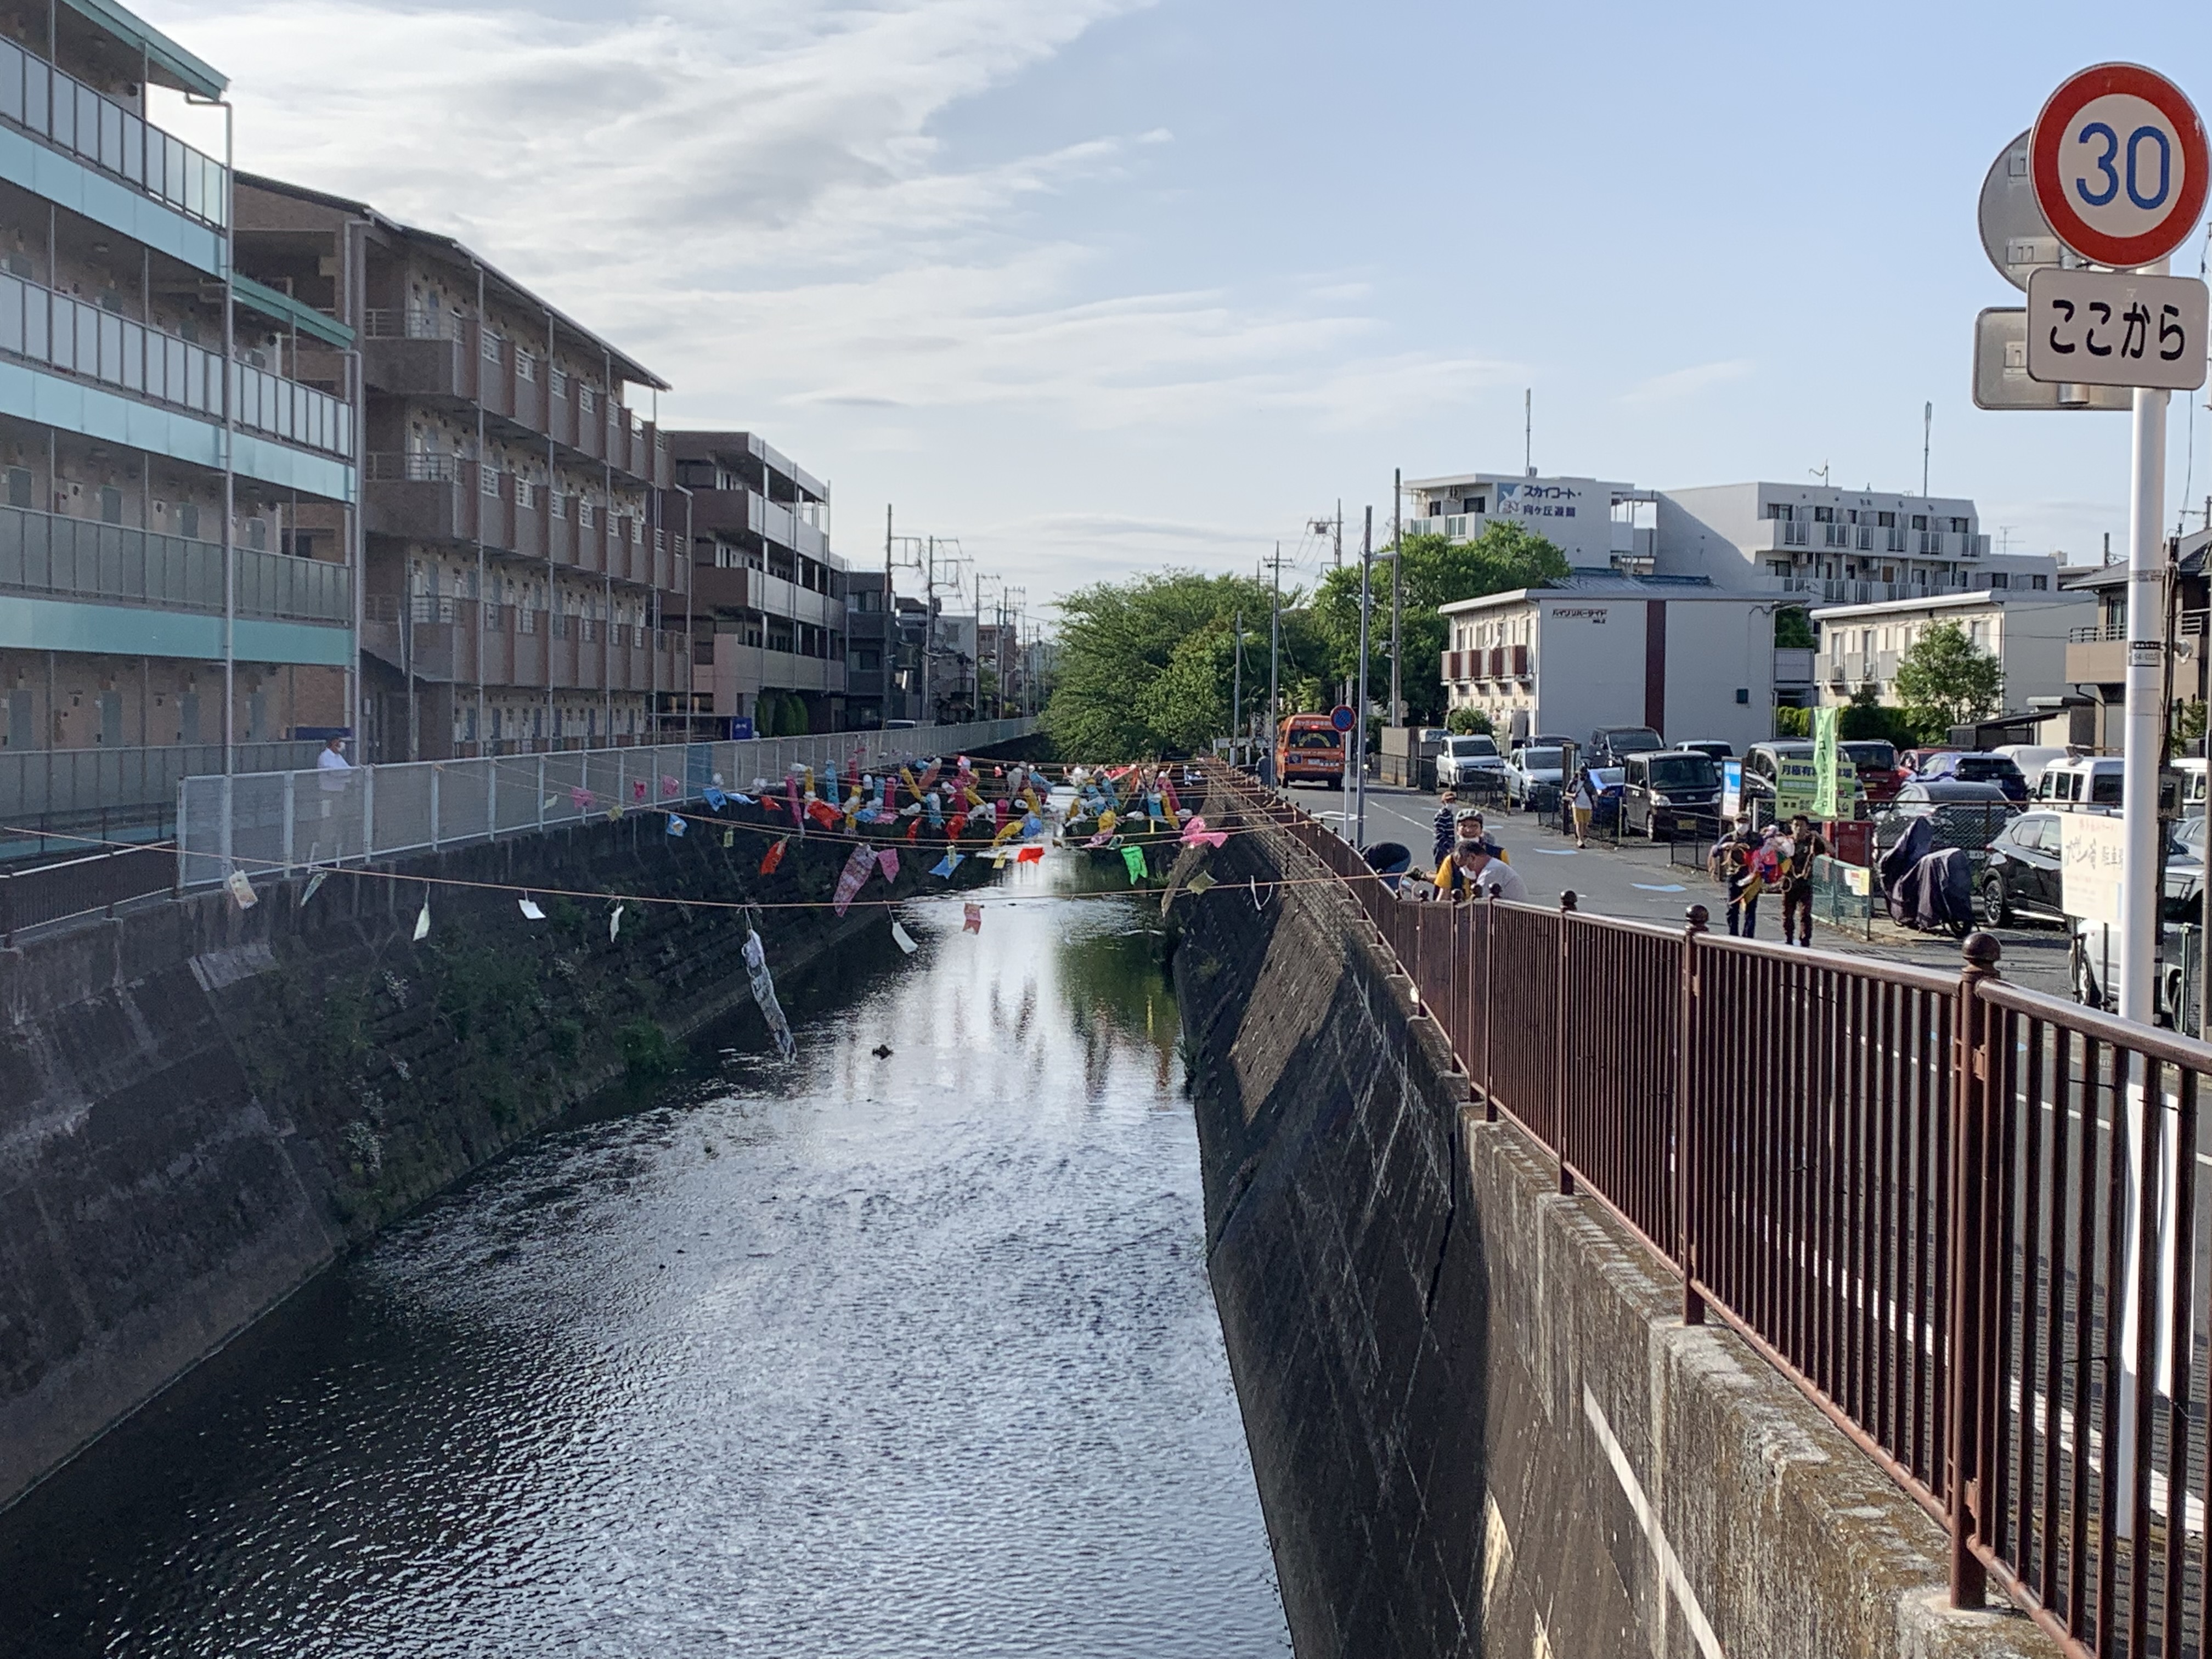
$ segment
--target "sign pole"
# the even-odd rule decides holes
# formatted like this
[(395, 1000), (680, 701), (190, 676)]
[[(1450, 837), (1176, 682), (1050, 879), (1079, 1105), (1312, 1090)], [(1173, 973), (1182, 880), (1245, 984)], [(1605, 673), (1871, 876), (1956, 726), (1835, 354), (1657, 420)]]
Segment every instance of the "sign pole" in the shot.
[(1361, 553), (1361, 580), (1359, 650), (1356, 697), (1353, 702), (1354, 720), (1352, 751), (1357, 768), (1354, 809), (1356, 828), (1353, 843), (1355, 849), (1364, 845), (1364, 816), (1366, 789), (1366, 739), (1372, 556), (1372, 507), (1367, 508)]
[[(2127, 851), (2122, 874), (2123, 945), (2118, 989), (2120, 1018), (2147, 1025), (2156, 1022), (2155, 970), (2160, 931), (2158, 808), (2160, 771), (2163, 759), (2164, 572), (2162, 528), (2168, 392), (2139, 386), (2134, 390), (2130, 532), (2123, 798)], [(2163, 275), (2166, 262), (2160, 260), (2152, 271)]]

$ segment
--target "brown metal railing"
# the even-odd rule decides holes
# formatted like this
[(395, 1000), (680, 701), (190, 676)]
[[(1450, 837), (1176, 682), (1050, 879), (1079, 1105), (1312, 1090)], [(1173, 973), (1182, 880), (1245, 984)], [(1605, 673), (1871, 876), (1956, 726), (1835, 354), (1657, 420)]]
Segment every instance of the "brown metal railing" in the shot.
[(1686, 1320), (1721, 1317), (1769, 1359), (1948, 1529), (1954, 1604), (1979, 1606), (1991, 1578), (2072, 1655), (2203, 1657), (2212, 1617), (2206, 1542), (2212, 1484), (2206, 1453), (2212, 1310), (2212, 1194), (2197, 1105), (2212, 1048), (2004, 984), (1990, 936), (1970, 937), (1962, 975), (1711, 936), (1697, 905), (1681, 932), (1539, 906), (1434, 902), (1432, 888), (1392, 889), (1328, 828), (1230, 771), (1210, 772), (1229, 827), (1273, 824), (1339, 878), (1394, 954), (1468, 1075), (1471, 1099), (1522, 1128), (1555, 1158), (1562, 1191), (1586, 1191), (1610, 1208), (1680, 1276)]

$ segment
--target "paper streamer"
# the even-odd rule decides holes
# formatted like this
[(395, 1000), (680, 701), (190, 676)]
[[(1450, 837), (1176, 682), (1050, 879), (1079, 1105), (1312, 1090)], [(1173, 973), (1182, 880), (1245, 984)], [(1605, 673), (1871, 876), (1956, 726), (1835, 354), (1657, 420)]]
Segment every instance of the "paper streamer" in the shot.
[(719, 812), (727, 805), (729, 797), (718, 787), (710, 786), (704, 791), (702, 798), (710, 811)]
[(763, 876), (770, 875), (775, 872), (782, 859), (788, 842), (788, 838), (779, 838), (769, 848), (760, 864), (759, 873)]
[(678, 779), (672, 775), (663, 775), (660, 781), (663, 799), (672, 799), (679, 794), (681, 786)]
[(918, 944), (902, 927), (897, 920), (894, 919), (890, 926), (893, 940), (905, 954), (912, 955), (918, 950)]
[(1204, 845), (1217, 848), (1226, 843), (1227, 831), (1208, 831), (1203, 817), (1192, 817), (1184, 828), (1181, 838), (1182, 844), (1186, 846)]
[(982, 920), (982, 906), (979, 903), (970, 902), (963, 906), (963, 933), (980, 934)]
[(329, 872), (319, 870), (313, 873), (301, 894), (299, 903), (302, 908), (311, 901), (327, 878)]
[(1214, 878), (1201, 870), (1192, 876), (1184, 884), (1186, 890), (1194, 893), (1201, 893), (1217, 884)]
[(570, 790), (569, 797), (573, 805), (579, 811), (588, 812), (595, 805), (595, 798), (591, 791), (580, 786)]
[(533, 921), (541, 921), (544, 920), (544, 915), (541, 908), (529, 896), (522, 896), (518, 902), (520, 913), (526, 919)]
[(632, 794), (634, 801), (643, 802), (647, 798), (647, 783), (642, 780), (637, 780), (632, 783)]
[(900, 867), (898, 854), (894, 850), (886, 849), (878, 852), (875, 856), (877, 866), (886, 883), (895, 883), (897, 878)]
[(234, 870), (228, 879), (227, 887), (239, 909), (243, 910), (252, 908), (258, 902), (248, 878), (242, 870)]
[(940, 877), (950, 878), (965, 856), (957, 853), (948, 852), (943, 859), (929, 871), (931, 874)]
[(610, 917), (609, 930), (609, 938), (611, 942), (615, 941), (618, 937), (624, 906), (617, 903), (613, 908)]
[(667, 824), (666, 832), (669, 836), (680, 838), (687, 833), (688, 826), (686, 820), (678, 813), (672, 811), (667, 814)]
[(429, 934), (431, 922), (429, 902), (426, 896), (418, 914), (412, 933), (412, 942), (420, 942)]
[(868, 846), (861, 845), (854, 849), (836, 884), (832, 901), (834, 913), (841, 918), (845, 915), (860, 889), (876, 867), (875, 854)]
[(1044, 849), (1038, 846), (1024, 846), (1018, 849), (1016, 857), (1016, 862), (1024, 864), (1041, 862), (1044, 855)]
[(1137, 884), (1148, 875), (1145, 848), (1130, 845), (1121, 849), (1132, 886)]
[(795, 1042), (775, 992), (771, 973), (765, 962), (764, 950), (757, 932), (749, 929), (743, 953), (752, 994), (766, 1023), (781, 1057), (787, 1062), (795, 1056)]

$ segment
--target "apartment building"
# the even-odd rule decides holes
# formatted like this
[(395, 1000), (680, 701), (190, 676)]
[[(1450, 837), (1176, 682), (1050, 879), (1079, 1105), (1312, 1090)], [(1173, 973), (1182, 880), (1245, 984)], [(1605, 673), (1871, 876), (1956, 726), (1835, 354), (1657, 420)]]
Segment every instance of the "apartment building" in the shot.
[(1654, 555), (1654, 492), (1628, 484), (1586, 477), (1468, 472), (1405, 481), (1409, 518), (1403, 525), (1407, 534), (1443, 534), (1455, 542), (1475, 539), (1493, 522), (1516, 523), (1560, 548), (1571, 567), (1633, 570), (1648, 567)]
[[(2069, 571), (2063, 580), (2063, 592), (2083, 601), (2086, 607), (2071, 613), (2066, 637), (2063, 684), (2060, 695), (2033, 700), (2007, 699), (2013, 706), (2045, 708), (2064, 724), (2066, 741), (2117, 752), (2123, 745), (2129, 633), (2129, 566), (2123, 561)], [(2175, 651), (2167, 683), (2175, 705), (2212, 698), (2212, 527), (2166, 540)]]
[(696, 708), (719, 721), (751, 718), (765, 732), (764, 708), (780, 729), (798, 725), (787, 716), (794, 707), (804, 710), (805, 729), (821, 732), (848, 726), (848, 569), (829, 545), (829, 487), (753, 433), (684, 429), (668, 433), (678, 480), (690, 494), (690, 537), (694, 592), (690, 654)]
[(1977, 648), (1996, 658), (2003, 674), (2006, 707), (2025, 708), (2031, 698), (2059, 696), (2068, 689), (2068, 641), (2076, 629), (2092, 622), (2096, 606), (2091, 594), (2054, 589), (1990, 589), (1864, 605), (1817, 607), (1811, 613), (1821, 641), (1815, 657), (1822, 705), (1846, 704), (1862, 687), (1872, 686), (1881, 702), (1895, 703), (1894, 678), (1899, 660), (1929, 628), (1954, 623)]
[(1725, 590), (1698, 578), (1654, 578), (1583, 570), (1543, 586), (1515, 590), (1441, 606), (1449, 629), (1441, 668), (1449, 705), (1484, 711), (1498, 733), (1516, 738), (1536, 733), (1584, 738), (1599, 726), (1644, 723), (1669, 740), (1716, 739), (1742, 748), (1771, 737), (1776, 699), (1773, 614), (1779, 599)]
[(183, 775), (307, 763), (322, 736), (354, 723), (356, 597), (351, 560), (356, 482), (348, 328), (236, 272), (228, 170), (153, 122), (149, 88), (216, 99), (224, 76), (118, 5), (0, 3), (0, 811), (13, 823), (102, 817), (112, 831), (159, 823)]
[(2057, 561), (2050, 556), (1992, 554), (1972, 501), (1770, 483), (1750, 483), (1657, 492), (1657, 571), (1665, 574), (1703, 576), (1717, 585), (1737, 589), (1778, 586), (1802, 593), (1814, 603), (1863, 603), (1985, 590), (2046, 592), (2055, 587)]
[(919, 720), (918, 668), (925, 629), (923, 611), (919, 601), (897, 598), (888, 571), (854, 570), (848, 574), (848, 718), (854, 728), (874, 728), (893, 720)]
[[(264, 288), (339, 322), (358, 337), (362, 480), (362, 726), (367, 758), (386, 762), (651, 742), (662, 702), (680, 696), (690, 677), (684, 621), (690, 584), (683, 513), (663, 437), (632, 402), (633, 391), (665, 389), (658, 376), (454, 240), (402, 224), (369, 205), (265, 178), (241, 175), (235, 184), (237, 260)], [(303, 339), (295, 361), (303, 379), (332, 380), (343, 368), (332, 349)], [(329, 520), (301, 511), (299, 527), (319, 545)]]

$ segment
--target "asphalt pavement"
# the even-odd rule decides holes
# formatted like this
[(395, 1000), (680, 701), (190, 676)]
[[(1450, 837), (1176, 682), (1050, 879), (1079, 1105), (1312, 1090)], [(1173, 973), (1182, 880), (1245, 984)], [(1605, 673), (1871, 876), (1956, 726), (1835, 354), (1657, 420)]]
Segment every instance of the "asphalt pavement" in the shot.
[[(1713, 931), (1724, 930), (1724, 896), (1703, 869), (1701, 848), (1696, 866), (1674, 866), (1668, 846), (1631, 838), (1617, 847), (1594, 838), (1588, 849), (1578, 849), (1553, 821), (1501, 811), (1486, 812), (1486, 830), (1503, 847), (1535, 900), (1555, 903), (1561, 890), (1574, 890), (1581, 911), (1680, 927), (1692, 903), (1707, 906)], [(1963, 966), (1959, 943), (1948, 935), (1913, 933), (1877, 917), (1870, 928), (1840, 929), (1816, 921), (1814, 948), (1903, 962), (1950, 973)], [(1364, 844), (1396, 840), (1412, 849), (1416, 866), (1432, 869), (1433, 818), (1440, 803), (1437, 793), (1369, 783)], [(2003, 947), (1998, 971), (2007, 979), (2060, 998), (2069, 996), (2067, 937), (2060, 927), (2029, 925), (1992, 930)], [(1298, 786), (1283, 792), (1304, 810), (1336, 827), (1352, 805), (1352, 793)], [(1781, 927), (1779, 898), (1769, 897), (1758, 907), (1759, 937), (1779, 941)]]

